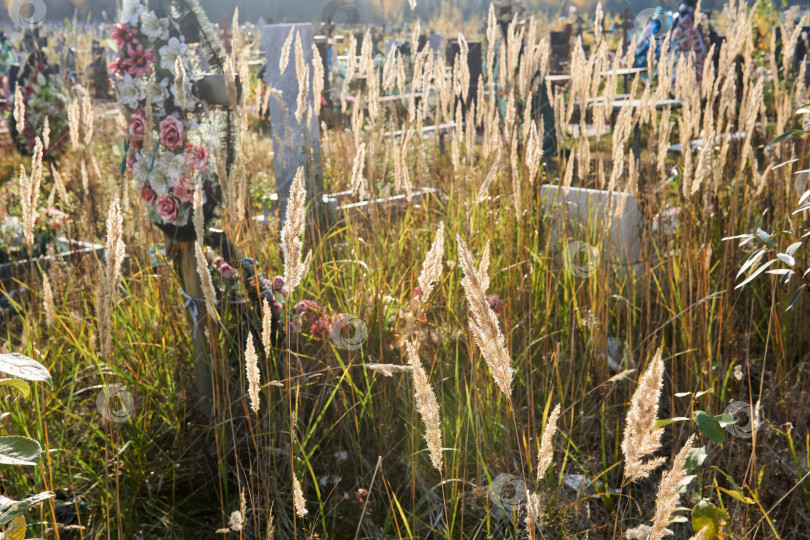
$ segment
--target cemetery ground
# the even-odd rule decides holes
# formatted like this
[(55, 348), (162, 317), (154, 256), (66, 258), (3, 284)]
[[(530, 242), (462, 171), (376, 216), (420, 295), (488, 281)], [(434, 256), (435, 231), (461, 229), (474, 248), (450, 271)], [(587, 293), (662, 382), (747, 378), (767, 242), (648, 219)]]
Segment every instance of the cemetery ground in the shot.
[[(276, 213), (275, 173), (279, 148), (252, 112), (266, 97), (244, 85), (233, 109), (241, 119), (234, 172), (223, 175), (221, 205), (206, 219), (203, 243), (177, 241), (156, 225), (150, 199), (128, 168), (133, 122), (112, 101), (83, 101), (65, 153), (42, 163), (41, 187), (32, 195), (21, 180), (36, 171), (36, 162), (6, 142), (0, 160), (0, 199), (10, 215), (22, 215), (25, 196), (35, 208), (59, 208), (57, 237), (84, 242), (93, 249), (59, 258), (55, 248), (34, 254), (34, 241), (0, 283), (0, 371), (32, 383), (2, 381), (2, 437), (25, 436), (39, 442), (41, 453), (2, 448), (3, 482), (0, 515), (24, 514), (29, 535), (47, 538), (557, 538), (660, 538), (669, 527), (677, 538), (807, 538), (810, 530), (810, 441), (806, 255), (807, 141), (801, 129), (808, 114), (804, 71), (753, 40), (754, 10), (731, 5), (719, 20), (726, 40), (716, 68), (699, 82), (691, 58), (660, 65), (650, 78), (637, 71), (626, 87), (598, 40), (571, 48), (563, 84), (549, 85), (556, 148), (542, 156), (543, 120), (515, 104), (531, 102), (528, 72), (547, 64), (549, 43), (531, 22), (525, 29), (533, 69), (504, 75), (500, 92), (461, 100), (463, 76), (423, 68), (437, 89), (438, 106), (409, 112), (408, 98), (349, 112), (340, 124), (318, 129), (322, 187), (306, 173), (307, 211), (299, 248)], [(357, 66), (368, 80), (385, 79), (383, 65)], [(421, 134), (420, 125), (453, 124), (444, 134)], [(12, 504), (42, 492), (53, 494), (27, 508)], [(9, 368), (14, 352), (39, 363)], [(256, 44), (234, 37), (232, 54)], [(208, 280), (217, 302), (202, 296)]]

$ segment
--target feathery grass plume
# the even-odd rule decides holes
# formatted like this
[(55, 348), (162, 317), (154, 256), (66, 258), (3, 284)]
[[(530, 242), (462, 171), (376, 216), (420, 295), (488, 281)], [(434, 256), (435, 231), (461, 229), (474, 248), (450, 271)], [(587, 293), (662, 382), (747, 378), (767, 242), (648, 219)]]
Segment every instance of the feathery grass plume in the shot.
[(371, 364), (365, 364), (366, 369), (381, 374), (386, 377), (392, 377), (396, 373), (409, 372), (413, 371), (413, 366), (404, 366), (393, 364), (369, 363)]
[(264, 348), (265, 356), (269, 359), (272, 345), (272, 312), (271, 307), (266, 298), (262, 297), (262, 332), (261, 336), (263, 348)]
[(298, 516), (302, 518), (308, 514), (308, 512), (300, 483), (293, 472), (293, 491), (294, 505), (295, 511)]
[(20, 177), (19, 177), (24, 236), (30, 252), (34, 242), (34, 235), (33, 230), (37, 216), (38, 205), (37, 202), (39, 196), (42, 172), (42, 155), (43, 151), (42, 144), (37, 136), (35, 143), (34, 153), (32, 159), (32, 167), (31, 174), (27, 176), (23, 164), (20, 165)]
[(21, 85), (16, 85), (15, 91), (13, 115), (17, 126), (18, 131), (22, 131), (25, 126), (25, 108), (26, 108), (21, 89)]
[(284, 262), (284, 281), (290, 296), (301, 282), (304, 276), (306, 267), (300, 261), (303, 244), (301, 238), (304, 232), (306, 213), (306, 189), (304, 185), (303, 167), (299, 167), (292, 182), (287, 207), (287, 213), (281, 233), (281, 239)]
[(442, 435), (440, 423), (439, 408), (434, 391), (425, 372), (418, 355), (418, 345), (406, 340), (406, 346), (409, 362), (413, 369), (414, 391), (417, 410), (421, 415), (426, 428), (425, 438), (427, 443), (431, 461), (434, 467), (441, 472), (442, 468)]
[(48, 327), (52, 327), (54, 323), (55, 307), (54, 302), (53, 293), (48, 275), (44, 273), (43, 276), (43, 307), (45, 314), (46, 323)]
[(99, 282), (97, 292), (97, 308), (100, 356), (102, 360), (108, 361), (111, 351), (111, 313), (121, 275), (121, 268), (125, 253), (125, 245), (122, 238), (123, 234), (122, 226), (123, 220), (118, 199), (114, 199), (110, 205), (106, 224), (107, 232), (105, 255), (105, 263), (99, 262), (98, 270)]
[(693, 434), (676, 456), (673, 463), (672, 469), (664, 473), (660, 482), (656, 500), (656, 505), (652, 528), (647, 540), (660, 540), (665, 536), (675, 534), (670, 530), (666, 528), (673, 512), (678, 504), (680, 498), (679, 485), (686, 475), (685, 464), (687, 456), (692, 447), (695, 435)]
[(704, 526), (703, 528), (690, 538), (690, 540), (704, 540), (706, 536), (707, 533), (708, 535), (709, 526)]
[(529, 540), (536, 540), (536, 531), (537, 523), (542, 516), (541, 509), (541, 503), (538, 495), (534, 492), (526, 491), (526, 515), (524, 519), (524, 522), (526, 526)]
[(266, 529), (266, 540), (274, 540), (275, 530), (274, 516), (273, 512), (274, 502), (273, 502), (270, 509)]
[(557, 430), (557, 423), (560, 412), (560, 404), (557, 404), (548, 419), (541, 440), (541, 445), (538, 454), (538, 459), (537, 482), (539, 483), (545, 474), (553, 458), (553, 437)]
[(193, 224), (195, 231), (195, 235), (198, 242), (203, 243), (205, 230), (204, 224), (203, 205), (202, 178), (198, 178), (195, 183), (195, 187), (193, 199)]
[(363, 174), (363, 170), (365, 165), (365, 141), (359, 145), (359, 146), (355, 155), (352, 170), (350, 188), (353, 196), (358, 196), (363, 201), (366, 197), (366, 180)]
[(82, 184), (83, 194), (88, 195), (89, 193), (89, 177), (87, 171), (86, 162), (83, 156), (80, 162), (80, 173)]
[(94, 120), (95, 116), (92, 105), (92, 101), (88, 91), (82, 87), (81, 92), (81, 127), (83, 138), (83, 143), (85, 147), (89, 146), (92, 141), (94, 130)]
[(420, 299), (424, 304), (428, 301), (431, 293), (436, 284), (440, 281), (442, 269), (442, 261), (444, 250), (444, 223), (440, 222), (433, 242), (423, 262), (421, 272), (418, 278), (418, 282), (421, 289)]
[(482, 254), (479, 264), (478, 271), (479, 281), (480, 281), (482, 290), (486, 293), (489, 287), (490, 281), (489, 275), (490, 257), (490, 242), (488, 239)]
[(324, 74), (323, 61), (320, 52), (313, 42), (312, 46), (313, 64), (313, 97), (314, 113), (316, 116), (320, 116), (321, 96), (324, 85)]
[(249, 385), (249, 393), (251, 404), (251, 408), (254, 413), (258, 413), (260, 404), (259, 395), (260, 373), (258, 363), (258, 357), (255, 348), (253, 335), (249, 334), (247, 341), (245, 354), (246, 374)]
[(528, 144), (526, 144), (525, 155), (525, 161), (529, 177), (530, 185), (533, 185), (541, 158), (543, 154), (541, 141), (538, 135), (536, 125), (532, 120), (530, 123), (529, 131)]
[(56, 190), (59, 193), (60, 197), (65, 204), (69, 204), (69, 198), (63, 179), (61, 175), (55, 167), (51, 169), (52, 176)]
[(363, 41), (361, 47), (359, 71), (361, 75), (369, 76), (373, 74), (374, 66), (372, 58), (372, 48), (373, 46), (371, 36), (370, 29), (367, 29), (363, 37)]
[(44, 122), (42, 133), (42, 139), (44, 147), (47, 150), (50, 146), (50, 132), (49, 117), (46, 116)]
[(286, 70), (289, 60), (290, 52), (295, 34), (296, 35), (295, 26), (291, 26), (290, 31), (282, 47), (281, 52), (279, 64), (279, 69), (282, 76)]
[(498, 324), (497, 316), (492, 310), (488, 302), (484, 291), (481, 286), (480, 279), (475, 269), (473, 257), (461, 237), (457, 235), (459, 262), (464, 273), (464, 277), (461, 282), (466, 294), (471, 315), (470, 328), (477, 344), (480, 349), (496, 383), (507, 398), (511, 400), (511, 381), (515, 371), (511, 366), (511, 360), (505, 344), (505, 339)]
[(382, 90), (386, 92), (392, 89), (396, 81), (396, 57), (397, 47), (392, 46), (389, 50), (383, 65), (382, 78)]
[(238, 532), (242, 531), (243, 525), (243, 514), (238, 510), (236, 510), (231, 513), (229, 520), (229, 527), (231, 531)]
[(414, 11), (417, 5), (417, 4), (416, 0), (408, 0), (411, 11)]
[(176, 75), (175, 79), (176, 97), (176, 103), (183, 111), (185, 108), (186, 100), (185, 83), (186, 75), (180, 55), (177, 55), (175, 63), (175, 71)]
[(633, 528), (626, 531), (624, 537), (627, 540), (645, 540), (647, 539), (652, 528), (650, 525), (645, 524), (641, 524)]
[(488, 173), (480, 187), (476, 197), (476, 203), (479, 204), (487, 199), (488, 195), (488, 191), (491, 185), (495, 179), (497, 174), (500, 163), (500, 159), (496, 158), (491, 167)]
[(357, 43), (354, 33), (350, 33), (347, 51), (347, 65), (345, 81), (347, 85), (352, 81), (356, 73), (357, 69), (356, 47)]
[(663, 428), (654, 428), (657, 418), (664, 371), (664, 365), (661, 359), (661, 348), (659, 348), (641, 378), (631, 400), (631, 405), (626, 418), (626, 424), (621, 447), (625, 458), (625, 478), (631, 481), (645, 478), (665, 461), (662, 456), (645, 461), (641, 461), (646, 457), (657, 451), (660, 447)]
[(199, 241), (195, 241), (196, 270), (200, 278), (205, 302), (206, 310), (209, 315), (214, 321), (218, 321), (218, 316), (216, 308), (217, 300), (215, 290), (212, 281), (206, 258)]
[(309, 67), (306, 63), (300, 38), (300, 34), (296, 33), (295, 44), (295, 52), (296, 74), (299, 92), (297, 98), (297, 105), (295, 117), (298, 122), (301, 122), (307, 109), (307, 99), (309, 92)]

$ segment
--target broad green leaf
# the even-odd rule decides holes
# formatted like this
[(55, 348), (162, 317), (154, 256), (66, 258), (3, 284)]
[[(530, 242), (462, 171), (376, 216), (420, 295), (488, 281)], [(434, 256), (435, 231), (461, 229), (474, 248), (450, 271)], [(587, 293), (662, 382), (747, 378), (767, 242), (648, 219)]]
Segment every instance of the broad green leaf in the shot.
[(677, 483), (677, 491), (680, 493), (685, 493), (689, 484), (696, 478), (696, 475), (686, 475)]
[(722, 509), (716, 506), (706, 499), (699, 501), (692, 511), (692, 525), (695, 531), (699, 531), (704, 528), (707, 529), (703, 540), (714, 540), (718, 535), (720, 528), (730, 516)]
[(723, 444), (725, 438), (725, 434), (716, 417), (703, 411), (697, 411), (694, 415), (694, 419), (701, 433), (705, 435), (713, 442), (717, 444)]
[(714, 388), (709, 388), (709, 389), (697, 392), (695, 395), (696, 398), (699, 398), (704, 395), (708, 393), (714, 393)]
[(13, 519), (2, 536), (2, 540), (24, 540), (26, 529), (26, 521), (23, 515), (19, 515)]
[(0, 527), (8, 523), (18, 516), (22, 515), (32, 506), (53, 497), (55, 493), (51, 492), (43, 492), (21, 501), (11, 501), (7, 499), (0, 507)]
[(701, 447), (697, 447), (691, 449), (687, 455), (685, 465), (685, 469), (689, 472), (691, 472), (702, 466), (707, 456), (705, 448)]
[(769, 147), (771, 145), (777, 144), (791, 137), (796, 134), (805, 133), (803, 130), (792, 130), (779, 135), (769, 143)]
[(746, 504), (753, 504), (756, 502), (750, 498), (745, 496), (741, 491), (733, 490), (725, 489), (727, 488), (718, 487), (719, 490), (737, 500)]
[(691, 420), (687, 417), (673, 417), (675, 418), (661, 419), (657, 420), (654, 425), (654, 429), (662, 428), (673, 423)]
[(0, 379), (0, 386), (10, 386), (15, 388), (19, 391), (23, 398), (28, 398), (30, 394), (30, 385), (22, 379), (14, 378), (10, 378), (6, 379)]
[(43, 365), (36, 361), (23, 355), (16, 353), (5, 353), (0, 355), (0, 372), (8, 374), (27, 381), (45, 381), (49, 384), (52, 384), (51, 377), (47, 369)]
[(0, 439), (0, 465), (36, 465), (41, 456), (41, 448), (38, 442), (26, 437), (18, 436), (2, 436)]

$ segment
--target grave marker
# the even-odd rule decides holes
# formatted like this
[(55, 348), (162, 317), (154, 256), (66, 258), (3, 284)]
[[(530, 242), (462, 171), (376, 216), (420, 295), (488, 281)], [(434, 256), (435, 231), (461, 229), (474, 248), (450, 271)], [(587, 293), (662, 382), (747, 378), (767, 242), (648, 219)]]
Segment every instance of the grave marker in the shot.
[[(322, 191), (318, 117), (314, 114), (312, 89), (314, 72), (312, 68), (313, 54), (313, 33), (311, 24), (278, 24), (261, 27), (262, 45), (266, 53), (267, 67), (265, 74), (265, 82), (273, 92), (269, 104), (274, 154), (274, 162), (280, 217), (284, 220), (287, 200), (294, 176), (299, 166), (304, 166), (308, 194), (317, 202)], [(305, 63), (309, 68), (308, 92), (305, 100), (311, 113), (304, 114), (300, 121), (295, 116), (299, 91), (295, 57), (295, 37), (289, 51), (289, 56), (284, 74), (280, 69), (281, 51), (292, 29), (300, 38)]]

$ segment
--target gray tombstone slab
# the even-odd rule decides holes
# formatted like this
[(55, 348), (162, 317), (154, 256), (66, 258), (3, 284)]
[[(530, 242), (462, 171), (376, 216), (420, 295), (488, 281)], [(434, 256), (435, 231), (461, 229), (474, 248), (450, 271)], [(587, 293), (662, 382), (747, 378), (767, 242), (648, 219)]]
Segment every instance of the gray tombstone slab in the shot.
[(642, 239), (643, 215), (633, 196), (628, 193), (589, 189), (570, 187), (567, 193), (557, 185), (542, 185), (540, 195), (546, 214), (552, 216), (550, 227), (551, 242), (556, 243), (560, 237), (587, 241), (598, 240), (613, 266), (624, 271), (636, 272), (643, 268), (642, 259)]
[(267, 64), (265, 72), (265, 82), (274, 90), (279, 91), (269, 99), (269, 108), (274, 151), (274, 164), (280, 216), (283, 220), (286, 214), (286, 204), (293, 178), (299, 166), (304, 166), (308, 195), (315, 201), (320, 192), (320, 179), (322, 172), (320, 161), (319, 134), (318, 118), (313, 113), (308, 125), (306, 114), (299, 123), (295, 117), (299, 87), (296, 73), (295, 46), (290, 47), (289, 57), (285, 72), (281, 74), (279, 64), (283, 45), (293, 26), (300, 35), (304, 57), (309, 69), (310, 80), (307, 101), (312, 108), (313, 104), (312, 82), (313, 78), (312, 57), (313, 31), (310, 23), (265, 25), (261, 27), (262, 46), (265, 52)]

